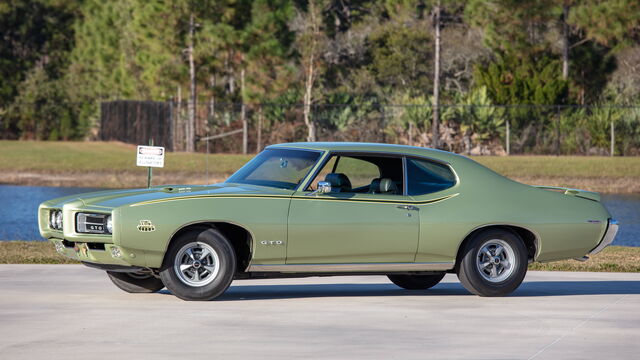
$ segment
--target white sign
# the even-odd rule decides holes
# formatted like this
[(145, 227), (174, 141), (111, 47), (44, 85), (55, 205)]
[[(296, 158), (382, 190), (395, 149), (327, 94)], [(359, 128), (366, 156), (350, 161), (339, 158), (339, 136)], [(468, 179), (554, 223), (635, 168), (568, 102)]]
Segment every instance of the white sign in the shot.
[(144, 146), (137, 146), (137, 166), (152, 167), (164, 167), (164, 155), (165, 151), (164, 147)]

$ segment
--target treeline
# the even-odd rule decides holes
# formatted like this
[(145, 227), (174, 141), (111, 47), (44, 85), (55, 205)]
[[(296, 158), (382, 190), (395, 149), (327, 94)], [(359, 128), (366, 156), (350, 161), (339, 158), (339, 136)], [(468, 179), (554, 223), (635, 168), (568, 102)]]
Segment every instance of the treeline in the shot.
[[(223, 119), (198, 117), (204, 106), (213, 109), (219, 104), (241, 104), (238, 114), (248, 126), (256, 126), (259, 117), (261, 132), (281, 128), (284, 121), (305, 129), (298, 140), (314, 140), (324, 128), (358, 134), (359, 121), (380, 108), (373, 105), (408, 105), (384, 123), (395, 136), (388, 141), (441, 145), (444, 136), (456, 133), (463, 142), (503, 142), (506, 122), (522, 150), (534, 149), (574, 132), (574, 143), (588, 138), (589, 143), (572, 147), (606, 146), (608, 126), (614, 121), (621, 128), (626, 154), (640, 143), (640, 110), (614, 107), (583, 108), (570, 112), (523, 107), (508, 111), (491, 105), (638, 105), (640, 98), (640, 3), (636, 0), (469, 0), (201, 0), (11, 0), (0, 3), (0, 127), (4, 138), (41, 139), (79, 139), (95, 137), (100, 101), (120, 99), (172, 101), (184, 104), (186, 136), (193, 138), (206, 127), (215, 127)], [(257, 104), (274, 104), (299, 108), (294, 117), (263, 114)], [(314, 116), (313, 107), (326, 104), (342, 106), (335, 116)], [(186, 150), (194, 149), (194, 143), (187, 141)], [(447, 104), (466, 105), (454, 107), (438, 107)]]

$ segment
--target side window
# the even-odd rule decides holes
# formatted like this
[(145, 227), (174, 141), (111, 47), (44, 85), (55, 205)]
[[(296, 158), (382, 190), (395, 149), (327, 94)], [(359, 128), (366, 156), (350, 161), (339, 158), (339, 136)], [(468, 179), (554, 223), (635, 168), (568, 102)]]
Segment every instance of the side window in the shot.
[(343, 155), (337, 154), (332, 156), (316, 176), (309, 187), (305, 190), (310, 191), (317, 189), (317, 185), (319, 181), (326, 181), (332, 184), (332, 192), (353, 193), (364, 193), (380, 195), (403, 195), (403, 171), (402, 158), (398, 157), (382, 157), (367, 155)]
[(369, 186), (373, 180), (380, 177), (380, 170), (378, 166), (368, 161), (363, 160), (351, 157), (341, 157), (335, 172), (344, 174), (350, 179), (352, 190), (361, 189)]
[(324, 181), (325, 178), (327, 174), (331, 173), (335, 165), (336, 160), (337, 158), (336, 156), (332, 156), (326, 164), (321, 170), (318, 174), (313, 180), (307, 190), (316, 190), (319, 181)]
[(456, 184), (456, 178), (452, 171), (447, 166), (437, 163), (429, 161), (407, 158), (408, 192), (409, 195), (420, 195), (432, 193), (450, 188)]

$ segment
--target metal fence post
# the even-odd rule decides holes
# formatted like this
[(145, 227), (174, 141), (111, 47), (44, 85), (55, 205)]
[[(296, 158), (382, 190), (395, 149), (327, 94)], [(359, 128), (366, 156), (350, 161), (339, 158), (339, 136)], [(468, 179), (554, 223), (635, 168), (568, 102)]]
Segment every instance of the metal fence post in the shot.
[(510, 121), (508, 118), (506, 121), (506, 154), (509, 155), (510, 155)]
[(610, 155), (612, 158), (615, 154), (615, 134), (614, 123), (613, 119), (611, 119), (610, 124)]
[(556, 156), (560, 156), (560, 135), (561, 137), (560, 128), (560, 123), (561, 119), (560, 114), (560, 106), (556, 106), (556, 133), (555, 146), (555, 150)]

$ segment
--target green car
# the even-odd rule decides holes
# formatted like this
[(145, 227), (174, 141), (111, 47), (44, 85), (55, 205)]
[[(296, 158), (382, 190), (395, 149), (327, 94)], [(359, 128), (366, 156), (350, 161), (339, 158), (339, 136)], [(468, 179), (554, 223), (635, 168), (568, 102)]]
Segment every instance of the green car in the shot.
[(448, 273), (456, 273), (465, 289), (480, 296), (503, 296), (515, 290), (523, 282), (529, 261), (545, 262), (566, 259), (588, 259), (586, 255), (597, 253), (613, 241), (619, 226), (601, 203), (599, 194), (581, 190), (524, 185), (506, 178), (466, 157), (443, 151), (410, 146), (356, 143), (291, 143), (269, 146), (221, 184), (198, 186), (161, 186), (148, 189), (110, 190), (56, 199), (42, 203), (39, 208), (40, 235), (53, 242), (59, 253), (106, 272), (115, 285), (128, 292), (155, 292), (165, 287), (178, 297), (187, 300), (211, 300), (223, 294), (234, 279), (362, 274), (385, 275), (396, 285), (411, 290), (427, 289), (435, 285)]

